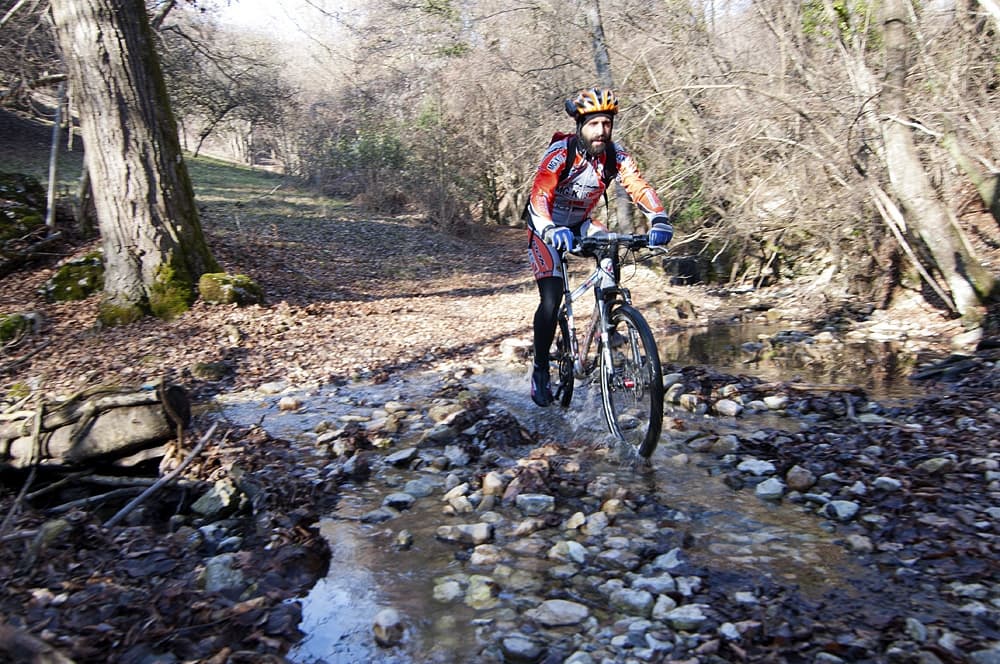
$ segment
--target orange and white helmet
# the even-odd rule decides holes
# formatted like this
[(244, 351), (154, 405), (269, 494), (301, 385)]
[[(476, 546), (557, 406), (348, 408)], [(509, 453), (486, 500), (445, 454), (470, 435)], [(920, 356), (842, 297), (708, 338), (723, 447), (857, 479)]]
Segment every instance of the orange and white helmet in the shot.
[(590, 88), (580, 91), (575, 98), (565, 100), (565, 107), (566, 113), (578, 121), (585, 115), (596, 113), (606, 113), (614, 116), (618, 111), (618, 101), (614, 92), (609, 89)]

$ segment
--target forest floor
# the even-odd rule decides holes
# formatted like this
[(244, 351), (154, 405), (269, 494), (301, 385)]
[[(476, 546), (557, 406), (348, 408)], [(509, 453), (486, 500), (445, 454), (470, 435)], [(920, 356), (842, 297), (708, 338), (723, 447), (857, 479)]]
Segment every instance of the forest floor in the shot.
[[(504, 340), (529, 340), (531, 318), (537, 298), (526, 262), (523, 230), (493, 227), (445, 233), (412, 217), (377, 217), (288, 188), (276, 179), (271, 189), (256, 183), (224, 192), (209, 168), (200, 174), (202, 219), (214, 254), (227, 272), (251, 275), (263, 287), (267, 303), (248, 307), (212, 306), (200, 301), (175, 321), (144, 320), (123, 328), (96, 329), (97, 296), (80, 302), (50, 303), (39, 292), (60, 261), (95, 247), (66, 240), (55, 255), (2, 278), (0, 313), (36, 312), (40, 329), (0, 355), (0, 391), (7, 405), (27, 391), (53, 399), (98, 384), (142, 385), (162, 380), (183, 386), (197, 405), (220, 393), (258, 388), (267, 383), (307, 386), (380, 380), (448, 362), (476, 363), (499, 357)], [(323, 543), (310, 526), (336, 496), (316, 497), (309, 487), (287, 485), (297, 461), (290, 447), (254, 429), (232, 432), (188, 472), (192, 480), (210, 482), (237, 464), (268, 484), (267, 526), (246, 534), (244, 565), (261, 579), (261, 597), (254, 601), (215, 597), (188, 584), (204, 555), (160, 523), (133, 522), (115, 529), (102, 528), (95, 513), (73, 510), (66, 527), (46, 543), (40, 538), (51, 518), (43, 508), (16, 498), (25, 478), (22, 474), (4, 474), (0, 506), (6, 518), (0, 565), (0, 653), (36, 652), (48, 645), (79, 661), (96, 661), (102, 652), (129, 652), (118, 661), (140, 661), (160, 644), (191, 631), (188, 651), (208, 661), (260, 661), (265, 651), (276, 662), (296, 637), (294, 615), (282, 612), (283, 599), (299, 596), (324, 572)], [(732, 323), (785, 307), (784, 319), (819, 330), (835, 321), (844, 330), (872, 325), (863, 310), (806, 296), (807, 290), (737, 293), (671, 285), (645, 275), (631, 286), (654, 328)], [(963, 328), (928, 307), (904, 300), (891, 318), (898, 328), (921, 329), (920, 346), (939, 357), (948, 356)], [(956, 403), (968, 398), (981, 407), (985, 425), (997, 430), (997, 398), (981, 388), (998, 380), (994, 362), (982, 361), (962, 380), (940, 387), (949, 396), (926, 404), (951, 416)], [(193, 440), (210, 429), (212, 415), (198, 414), (189, 437)], [(211, 644), (202, 643), (194, 623), (217, 625)], [(156, 581), (156, 612), (143, 608)], [(981, 454), (1000, 454), (982, 434)], [(283, 545), (280, 560), (268, 553), (277, 543)], [(87, 604), (105, 606), (97, 613), (82, 610)], [(995, 544), (978, 543), (984, 550), (996, 552)], [(994, 516), (991, 531), (995, 537), (1000, 519)]]

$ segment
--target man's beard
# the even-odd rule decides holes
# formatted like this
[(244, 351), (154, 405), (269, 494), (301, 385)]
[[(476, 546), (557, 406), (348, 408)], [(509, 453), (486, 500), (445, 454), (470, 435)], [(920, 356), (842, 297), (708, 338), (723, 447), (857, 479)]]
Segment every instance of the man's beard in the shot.
[(601, 154), (605, 151), (607, 144), (611, 141), (610, 137), (603, 139), (603, 143), (601, 147), (595, 148), (594, 143), (583, 136), (582, 132), (578, 132), (578, 136), (581, 147), (582, 146), (589, 156), (597, 156)]

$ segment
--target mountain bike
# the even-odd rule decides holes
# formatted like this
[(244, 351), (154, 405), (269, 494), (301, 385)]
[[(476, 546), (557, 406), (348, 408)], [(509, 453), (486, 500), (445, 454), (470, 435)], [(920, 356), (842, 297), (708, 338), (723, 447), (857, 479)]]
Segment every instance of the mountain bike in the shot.
[[(590, 380), (600, 385), (605, 422), (612, 435), (631, 446), (642, 458), (649, 458), (658, 444), (662, 426), (664, 389), (661, 365), (652, 331), (644, 318), (632, 304), (630, 291), (619, 283), (623, 255), (648, 246), (646, 235), (609, 233), (581, 239), (576, 249), (561, 255), (564, 295), (550, 357), (558, 373), (552, 385), (555, 400), (564, 408), (570, 406), (576, 380)], [(595, 258), (595, 269), (575, 289), (571, 289), (567, 258), (570, 254)], [(591, 288), (594, 295), (594, 308), (583, 335), (578, 339), (573, 305)]]

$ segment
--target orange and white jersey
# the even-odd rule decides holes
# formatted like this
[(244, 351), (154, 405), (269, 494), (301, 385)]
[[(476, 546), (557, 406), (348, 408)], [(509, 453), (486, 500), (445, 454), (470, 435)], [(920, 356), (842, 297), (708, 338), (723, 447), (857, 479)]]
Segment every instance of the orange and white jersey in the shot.
[[(606, 187), (601, 177), (604, 172), (606, 154), (602, 151), (598, 156), (590, 156), (578, 145), (574, 161), (565, 178), (560, 183), (559, 178), (568, 154), (568, 142), (572, 137), (566, 137), (551, 144), (542, 159), (535, 176), (528, 204), (529, 223), (537, 233), (541, 233), (548, 227), (554, 225), (575, 227), (587, 220), (604, 193)], [(642, 177), (634, 160), (629, 153), (617, 143), (613, 143), (617, 160), (618, 171), (616, 179), (626, 190), (631, 199), (648, 219), (665, 216), (664, 208), (655, 191)]]

